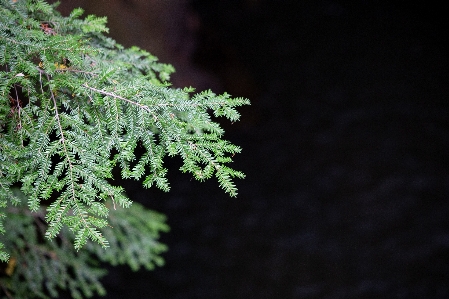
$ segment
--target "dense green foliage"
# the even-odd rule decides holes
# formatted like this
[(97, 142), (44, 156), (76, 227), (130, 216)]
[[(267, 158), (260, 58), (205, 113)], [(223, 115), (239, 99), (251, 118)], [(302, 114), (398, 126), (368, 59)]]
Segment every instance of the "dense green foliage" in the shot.
[[(57, 238), (51, 242), (42, 238), (46, 232), (45, 212), (42, 208), (35, 212), (30, 212), (25, 205), (21, 204), (6, 210), (5, 233), (2, 239), (11, 257), (0, 278), (0, 295), (3, 291), (11, 298), (46, 298), (50, 297), (58, 298), (58, 289), (68, 289), (72, 298), (83, 298), (83, 295), (88, 297), (95, 293), (106, 294), (99, 280), (106, 273), (98, 262), (109, 263), (113, 265), (127, 264), (134, 270), (144, 267), (149, 270), (153, 269), (156, 265), (163, 265), (163, 259), (158, 255), (167, 249), (165, 245), (158, 242), (159, 232), (168, 230), (164, 216), (144, 208), (137, 203), (133, 203), (129, 208), (117, 208), (109, 213), (108, 218), (109, 226), (105, 227), (102, 232), (109, 242), (110, 246), (106, 251), (95, 243), (88, 242), (83, 250), (77, 251), (73, 247), (74, 236), (67, 228), (63, 228)], [(26, 202), (23, 194), (14, 189), (14, 195)]]
[(106, 19), (92, 16), (82, 19), (83, 9), (76, 9), (67, 17), (62, 17), (50, 4), (40, 0), (0, 0), (0, 221), (1, 242), (0, 247), (0, 261), (9, 261), (0, 280), (0, 285), (4, 292), (22, 299), (30, 295), (30, 289), (36, 297), (57, 296), (57, 288), (69, 289), (73, 297), (90, 296), (92, 291), (103, 292), (97, 279), (102, 275), (93, 263), (97, 259), (114, 264), (127, 263), (134, 269), (144, 266), (150, 268), (162, 262), (158, 254), (166, 248), (156, 241), (159, 231), (167, 230), (163, 216), (145, 209), (129, 200), (121, 187), (114, 184), (113, 169), (120, 169), (121, 177), (142, 180), (145, 187), (156, 186), (165, 191), (170, 190), (163, 161), (166, 156), (180, 156), (183, 162), (181, 171), (190, 173), (200, 181), (215, 176), (223, 189), (233, 197), (238, 193), (233, 181), (233, 177), (244, 178), (243, 174), (227, 166), (234, 154), (240, 152), (240, 148), (222, 139), (223, 129), (211, 119), (211, 114), (235, 121), (240, 117), (235, 107), (250, 103), (246, 99), (232, 98), (227, 94), (217, 95), (210, 91), (193, 94), (193, 88), (177, 89), (170, 87), (169, 76), (174, 71), (171, 65), (159, 63), (154, 56), (136, 47), (126, 49), (104, 35)]

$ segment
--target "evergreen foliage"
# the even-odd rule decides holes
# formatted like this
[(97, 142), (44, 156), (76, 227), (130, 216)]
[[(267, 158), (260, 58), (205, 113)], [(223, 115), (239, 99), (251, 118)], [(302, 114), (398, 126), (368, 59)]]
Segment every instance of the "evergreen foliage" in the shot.
[(158, 255), (167, 249), (165, 245), (158, 242), (159, 232), (168, 230), (164, 216), (143, 208), (139, 203), (134, 203), (128, 208), (120, 208), (112, 209), (108, 217), (110, 226), (105, 227), (102, 232), (109, 241), (111, 247), (105, 250), (95, 243), (88, 242), (83, 250), (77, 251), (73, 247), (74, 236), (65, 226), (55, 240), (49, 241), (43, 238), (47, 227), (45, 219), (45, 209), (41, 208), (36, 213), (27, 210), (25, 196), (16, 189), (12, 193), (22, 200), (23, 204), (7, 209), (3, 242), (11, 255), (9, 262), (3, 271), (0, 283), (3, 292), (9, 296), (5, 298), (58, 298), (58, 289), (69, 291), (72, 298), (91, 297), (94, 293), (106, 294), (99, 280), (107, 272), (101, 268), (100, 262), (116, 265), (128, 264), (133, 270), (138, 270), (141, 266), (151, 271), (156, 265), (163, 266), (163, 259)]
[[(107, 32), (106, 19), (90, 15), (82, 19), (83, 9), (76, 9), (67, 17), (62, 17), (53, 6), (41, 0), (0, 0), (0, 221), (1, 242), (0, 247), (0, 260), (7, 263), (0, 278), (0, 287), (9, 298), (58, 297), (57, 289), (67, 289), (75, 299), (104, 292), (98, 280), (103, 273), (98, 264), (98, 260), (116, 265), (127, 263), (135, 270), (142, 266), (148, 269), (164, 263), (159, 254), (167, 249), (157, 241), (159, 232), (168, 230), (163, 216), (130, 201), (124, 194), (123, 188), (114, 184), (113, 169), (118, 167), (121, 171), (121, 177), (142, 180), (144, 187), (155, 186), (165, 191), (170, 189), (163, 162), (166, 156), (180, 156), (183, 162), (181, 169), (200, 181), (216, 176), (221, 187), (232, 196), (238, 195), (232, 178), (243, 178), (244, 174), (227, 166), (233, 155), (240, 152), (240, 148), (223, 139), (224, 130), (210, 118), (222, 116), (236, 122), (240, 116), (235, 107), (250, 103), (245, 98), (231, 98), (229, 94), (217, 95), (210, 91), (194, 94), (194, 88), (177, 89), (170, 87), (169, 78), (174, 70), (172, 66), (158, 62), (156, 57), (137, 47), (126, 49), (103, 34)], [(144, 153), (136, 156), (136, 148)]]

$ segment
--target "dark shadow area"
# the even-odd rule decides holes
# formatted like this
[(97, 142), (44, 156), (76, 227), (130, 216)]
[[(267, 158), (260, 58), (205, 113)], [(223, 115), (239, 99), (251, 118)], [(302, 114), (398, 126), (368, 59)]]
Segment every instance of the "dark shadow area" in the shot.
[(149, 272), (134, 273), (126, 268), (113, 269), (104, 282), (108, 292), (107, 298), (177, 298), (314, 298), (318, 299), (355, 298), (449, 298), (449, 169), (446, 160), (449, 148), (448, 113), (448, 67), (447, 28), (443, 6), (425, 2), (396, 4), (385, 1), (307, 1), (241, 0), (227, 1), (195, 0), (188, 6), (194, 14), (196, 45), (187, 57), (190, 63), (207, 74), (216, 87), (235, 96), (249, 97), (253, 105), (242, 109), (242, 122), (224, 125), (227, 139), (243, 147), (243, 153), (236, 156), (234, 166), (247, 174), (247, 178), (237, 182), (239, 193), (238, 199), (228, 198), (215, 181), (199, 183), (178, 172), (178, 161), (169, 161), (172, 192), (165, 194), (156, 190), (144, 190), (139, 183), (126, 182), (129, 197), (167, 215), (172, 231), (162, 237), (169, 247), (165, 267)]

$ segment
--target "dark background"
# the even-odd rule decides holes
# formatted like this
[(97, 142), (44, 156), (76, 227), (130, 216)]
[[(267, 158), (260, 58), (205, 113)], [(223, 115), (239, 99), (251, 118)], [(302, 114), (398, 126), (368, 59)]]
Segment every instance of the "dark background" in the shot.
[[(243, 148), (242, 154), (236, 156), (233, 166), (247, 173), (247, 179), (238, 181), (239, 195), (235, 200), (224, 194), (216, 181), (199, 183), (178, 172), (179, 160), (168, 160), (172, 190), (166, 194), (157, 190), (144, 190), (138, 183), (128, 182), (126, 188), (131, 198), (167, 215), (172, 231), (161, 238), (170, 248), (165, 255), (166, 265), (152, 272), (132, 272), (125, 267), (113, 269), (103, 281), (109, 293), (106, 298), (152, 298), (156, 299), (207, 298), (449, 298), (449, 175), (447, 163), (449, 145), (448, 116), (448, 82), (447, 13), (443, 6), (426, 1), (321, 1), (228, 0), (168, 1), (169, 5), (157, 12), (153, 25), (163, 36), (152, 35), (145, 22), (152, 22), (150, 1), (129, 1), (96, 1), (92, 8), (86, 1), (64, 1), (60, 10), (86, 5), (89, 12), (109, 16), (112, 36), (125, 45), (137, 44), (152, 51), (165, 62), (173, 63), (180, 73), (173, 78), (176, 85), (191, 85), (250, 98), (252, 105), (241, 109), (242, 121), (234, 124), (222, 123), (227, 131), (225, 137)], [(115, 4), (119, 10), (109, 11)], [(156, 42), (163, 46), (151, 48)], [(133, 11), (141, 15), (132, 18)]]

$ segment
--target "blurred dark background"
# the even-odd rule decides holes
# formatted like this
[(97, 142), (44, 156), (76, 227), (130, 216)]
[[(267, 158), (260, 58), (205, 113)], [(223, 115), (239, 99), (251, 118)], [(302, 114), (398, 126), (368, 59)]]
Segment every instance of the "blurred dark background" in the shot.
[(104, 283), (108, 291), (107, 298), (152, 298), (156, 299), (223, 298), (449, 298), (449, 171), (448, 164), (449, 134), (447, 16), (444, 1), (437, 4), (426, 1), (366, 1), (184, 0), (112, 1), (63, 0), (60, 9), (66, 15), (73, 7), (82, 6), (89, 13), (108, 16), (112, 36), (125, 46), (138, 45), (157, 55), (162, 61), (174, 64), (178, 72), (173, 78), (175, 86), (193, 86), (250, 98), (252, 105), (241, 109), (243, 119), (236, 124), (222, 123), (227, 131), (225, 137), (243, 148), (242, 154), (236, 156), (233, 166), (247, 173), (247, 179), (238, 181), (239, 197), (229, 199), (215, 181), (199, 183), (178, 172), (179, 161), (168, 160), (172, 189), (169, 193), (143, 189), (138, 182), (126, 182), (127, 192), (131, 198), (167, 215), (172, 231), (161, 238), (170, 248), (165, 255), (166, 265), (152, 272), (141, 271), (134, 273), (125, 267), (112, 268)]

